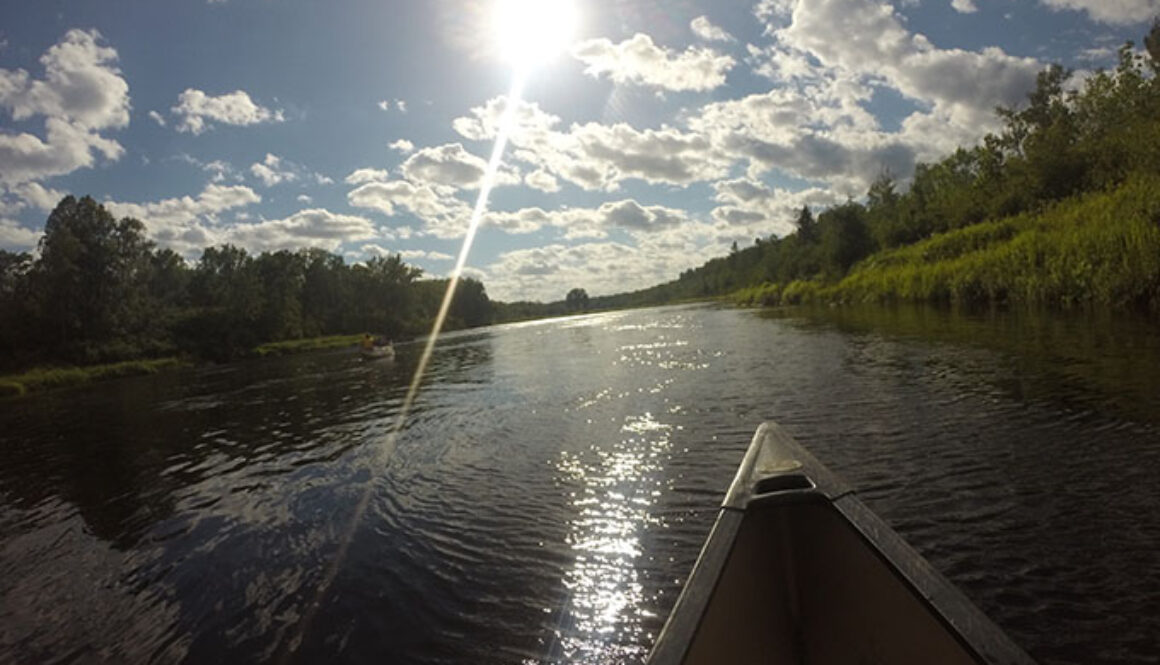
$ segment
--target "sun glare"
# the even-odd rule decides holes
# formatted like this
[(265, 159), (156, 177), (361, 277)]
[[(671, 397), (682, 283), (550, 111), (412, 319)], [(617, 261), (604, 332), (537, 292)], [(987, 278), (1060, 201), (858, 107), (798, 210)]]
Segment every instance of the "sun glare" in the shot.
[(573, 0), (496, 0), (493, 18), (493, 35), (502, 56), (514, 66), (525, 69), (533, 67), (549, 60), (569, 46), (575, 35), (579, 19), (578, 11)]

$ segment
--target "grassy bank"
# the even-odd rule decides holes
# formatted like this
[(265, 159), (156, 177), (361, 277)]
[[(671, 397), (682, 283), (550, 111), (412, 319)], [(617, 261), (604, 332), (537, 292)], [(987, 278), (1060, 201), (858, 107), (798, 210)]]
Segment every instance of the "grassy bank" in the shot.
[(319, 337), (296, 340), (291, 340), (262, 344), (253, 350), (252, 355), (260, 357), (286, 355), (305, 352), (347, 347), (357, 344), (362, 338), (362, 334), (340, 335)]
[[(172, 357), (158, 359), (130, 361), (79, 367), (73, 366), (38, 367), (19, 373), (0, 376), (0, 397), (18, 396), (33, 392), (72, 386), (105, 379), (152, 374), (165, 370), (190, 366), (192, 361)], [(339, 335), (287, 341), (261, 345), (253, 349), (250, 355), (257, 357), (278, 356), (352, 346), (361, 339), (362, 335)]]
[(37, 391), (76, 385), (93, 381), (122, 377), (152, 374), (165, 370), (189, 365), (186, 361), (176, 358), (162, 358), (159, 359), (132, 361), (83, 367), (39, 367), (17, 374), (0, 376), (0, 396), (17, 396)]
[(818, 280), (798, 280), (785, 285), (765, 284), (736, 291), (732, 300), (743, 305), (770, 305), (837, 302), (932, 302), (966, 304), (1020, 304), (1063, 308), (1084, 305), (1160, 309), (1160, 176), (1136, 177), (1118, 189), (1065, 200), (1041, 212), (981, 223), (935, 236), (909, 246), (873, 254), (855, 266), (845, 278), (833, 284)]

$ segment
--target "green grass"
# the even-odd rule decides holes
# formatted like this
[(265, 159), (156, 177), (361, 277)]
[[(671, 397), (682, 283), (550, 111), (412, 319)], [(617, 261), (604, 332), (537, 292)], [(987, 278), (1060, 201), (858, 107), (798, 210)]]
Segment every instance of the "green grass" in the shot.
[(933, 302), (964, 304), (1018, 304), (1064, 308), (1079, 306), (1160, 308), (1160, 176), (1139, 176), (1113, 191), (1069, 199), (1041, 212), (982, 223), (935, 236), (915, 244), (870, 255), (836, 284), (818, 280), (796, 281), (784, 286), (766, 285), (734, 293), (734, 300), (743, 304), (791, 304), (817, 302)]
[(351, 346), (357, 344), (362, 338), (362, 334), (338, 335), (295, 340), (291, 340), (262, 344), (254, 349), (253, 355), (261, 357), (283, 355)]
[(188, 365), (185, 361), (173, 357), (159, 359), (131, 361), (82, 367), (39, 367), (17, 374), (0, 376), (0, 396), (18, 396), (33, 392), (76, 385), (89, 382), (121, 377), (151, 374), (164, 370)]

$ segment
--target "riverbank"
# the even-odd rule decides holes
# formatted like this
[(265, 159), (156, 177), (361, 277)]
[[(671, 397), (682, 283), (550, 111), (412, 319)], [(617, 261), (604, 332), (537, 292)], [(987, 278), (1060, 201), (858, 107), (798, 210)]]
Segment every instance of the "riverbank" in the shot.
[(268, 343), (260, 345), (253, 350), (250, 355), (258, 357), (279, 356), (313, 351), (326, 350), (356, 345), (362, 338), (361, 333), (351, 335), (336, 335)]
[(1065, 200), (1041, 212), (985, 222), (930, 237), (913, 245), (877, 252), (855, 265), (845, 277), (833, 283), (818, 279), (792, 281), (787, 284), (766, 283), (737, 290), (730, 296), (734, 303), (749, 306), (773, 306), (804, 303), (913, 302), (994, 305), (1013, 304), (1059, 308), (1087, 306), (1160, 310), (1160, 177), (1136, 177), (1117, 189)]
[(26, 394), (50, 389), (67, 387), (95, 381), (131, 376), (153, 374), (166, 370), (189, 366), (189, 361), (174, 357), (156, 359), (131, 361), (82, 367), (71, 366), (63, 367), (38, 367), (20, 373), (0, 376), (0, 397), (22, 396)]
[[(196, 365), (195, 361), (179, 357), (157, 358), (87, 366), (53, 366), (37, 367), (18, 373), (0, 375), (0, 397), (15, 397), (46, 390), (70, 387), (92, 382), (117, 378), (150, 374)], [(348, 347), (356, 345), (363, 335), (356, 334), (320, 337), (263, 344), (250, 351), (246, 357), (271, 357)]]

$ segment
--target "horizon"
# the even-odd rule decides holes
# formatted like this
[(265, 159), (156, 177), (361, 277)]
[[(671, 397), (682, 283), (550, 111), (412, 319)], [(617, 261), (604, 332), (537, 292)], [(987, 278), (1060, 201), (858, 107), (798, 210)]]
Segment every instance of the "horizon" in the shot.
[[(1000, 127), (994, 107), (1021, 105), (1040, 71), (1054, 62), (1076, 70), (1073, 80), (1116, 63), (1116, 49), (1128, 39), (1138, 43), (1160, 6), (1155, 0), (1026, 0), (1021, 2), (825, 0), (712, 3), (619, 3), (612, 9), (578, 0), (579, 22), (566, 49), (530, 73), (490, 207), (464, 274), (482, 280), (496, 300), (556, 302), (577, 286), (596, 297), (648, 288), (758, 238), (791, 233), (794, 211), (807, 204), (816, 209), (863, 197), (871, 181), (886, 169), (905, 183), (917, 162), (932, 162)], [(436, 278), (448, 276), (483, 176), (513, 72), (489, 26), (493, 2), (409, 4), (356, 2), (334, 13), (297, 0), (276, 5), (245, 0), (192, 1), (163, 8), (137, 2), (113, 15), (100, 6), (37, 3), (0, 10), (0, 163), (0, 248), (19, 251), (34, 248), (49, 212), (65, 194), (91, 195), (116, 215), (141, 219), (151, 240), (195, 260), (204, 247), (232, 243), (251, 253), (318, 246), (354, 263), (391, 252)]]

